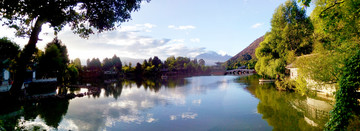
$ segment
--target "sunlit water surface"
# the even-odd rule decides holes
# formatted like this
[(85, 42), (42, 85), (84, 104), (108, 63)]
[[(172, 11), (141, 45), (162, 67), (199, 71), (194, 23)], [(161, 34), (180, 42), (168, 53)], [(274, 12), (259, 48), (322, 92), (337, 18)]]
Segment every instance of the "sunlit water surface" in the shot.
[[(168, 80), (160, 82), (147, 81), (137, 82), (126, 81), (118, 83), (106, 85), (98, 96), (88, 96), (49, 103), (43, 103), (24, 105), (17, 111), (0, 116), (3, 122), (7, 123), (13, 122), (14, 127), (28, 129), (65, 130), (321, 130), (328, 119), (329, 115), (328, 113), (332, 107), (328, 101), (315, 97), (311, 97), (301, 96), (295, 93), (281, 92), (275, 90), (273, 84), (267, 84), (259, 85), (258, 78), (254, 76), (250, 77), (228, 76), (201, 76), (175, 80)], [(71, 91), (75, 93), (86, 92), (87, 89)]]

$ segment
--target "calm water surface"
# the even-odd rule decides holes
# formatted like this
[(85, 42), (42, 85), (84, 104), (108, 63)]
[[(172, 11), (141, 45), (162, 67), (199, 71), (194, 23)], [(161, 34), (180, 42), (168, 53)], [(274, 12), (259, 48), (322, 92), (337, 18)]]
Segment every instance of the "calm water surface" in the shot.
[[(158, 82), (150, 81), (144, 81), (138, 82), (126, 81), (104, 85), (99, 96), (87, 96), (68, 100), (64, 100), (47, 103), (35, 103), (22, 106), (9, 113), (0, 115), (1, 121), (8, 126), (26, 129), (67, 130), (321, 130), (328, 119), (332, 106), (329, 101), (314, 97), (301, 96), (295, 93), (281, 92), (275, 90), (273, 84), (267, 84), (259, 85), (257, 76), (244, 77), (234, 76), (200, 76), (174, 80), (170, 80)], [(87, 92), (87, 88), (78, 90), (68, 90), (68, 93), (72, 92), (76, 93)]]

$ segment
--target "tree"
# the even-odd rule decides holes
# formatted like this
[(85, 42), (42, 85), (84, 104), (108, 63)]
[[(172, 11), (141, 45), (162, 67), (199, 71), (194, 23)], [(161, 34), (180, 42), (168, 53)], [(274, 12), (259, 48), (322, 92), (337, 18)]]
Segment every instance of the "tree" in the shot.
[(15, 43), (9, 40), (8, 38), (4, 37), (0, 39), (0, 73), (0, 84), (2, 83), (3, 73), (3, 69), (8, 68), (10, 68), (10, 72), (13, 72), (12, 65), (16, 63), (15, 61), (15, 57), (16, 59), (18, 55), (20, 51), (20, 50), (19, 46)]
[(115, 29), (115, 26), (121, 25), (117, 23), (125, 22), (131, 19), (130, 13), (139, 9), (142, 0), (114, 0), (110, 1), (100, 0), (89, 0), (85, 1), (81, 0), (68, 0), (70, 1), (60, 0), (57, 1), (53, 0), (39, 0), (35, 1), (27, 0), (0, 0), (0, 15), (6, 26), (16, 29), (18, 36), (28, 36), (30, 37), (28, 42), (21, 54), (17, 68), (15, 82), (10, 92), (18, 93), (24, 80), (24, 75), (26, 65), (29, 63), (32, 55), (36, 50), (36, 44), (38, 40), (38, 36), (41, 31), (42, 25), (49, 23), (54, 30), (56, 35), (65, 25), (69, 24), (74, 32), (85, 38), (94, 33), (93, 29), (97, 29), (99, 33), (101, 32)]
[(52, 77), (56, 77), (59, 83), (65, 82), (64, 81), (64, 77), (66, 73), (67, 67), (68, 63), (69, 65), (69, 60), (66, 46), (59, 40), (55, 37), (54, 40), (47, 44), (45, 48), (45, 54), (40, 58), (38, 70), (38, 77), (43, 77), (47, 78)]
[(165, 67), (167, 67), (169, 71), (173, 71), (175, 68), (175, 64), (176, 60), (174, 56), (171, 56), (167, 58), (164, 63)]
[(75, 58), (73, 62), (74, 66), (79, 70), (82, 68), (81, 64), (81, 60), (79, 58)]
[[(61, 54), (59, 48), (55, 44), (51, 44), (49, 43), (47, 47), (45, 49), (45, 53), (40, 59), (38, 66), (37, 73), (38, 73), (37, 77), (40, 78), (46, 78), (59, 77), (58, 72), (64, 69), (60, 69), (67, 63), (62, 63), (63, 61), (63, 57), (62, 59)], [(59, 81), (62, 78), (58, 78)]]
[(199, 65), (201, 66), (205, 66), (205, 60), (201, 59), (199, 59)]
[(7, 67), (11, 62), (14, 58), (15, 59), (20, 51), (20, 47), (15, 43), (11, 41), (6, 37), (4, 37), (0, 39), (0, 71), (2, 71), (2, 69)]
[(95, 70), (98, 71), (101, 69), (101, 63), (99, 59), (100, 58), (93, 58), (92, 60), (88, 62), (87, 67), (89, 69), (95, 71)]
[(77, 68), (75, 64), (69, 64), (66, 71), (65, 80), (66, 83), (64, 84), (76, 84), (78, 82), (79, 74), (78, 68)]
[(134, 70), (135, 75), (139, 77), (140, 76), (141, 76), (143, 72), (142, 65), (139, 63), (137, 63)]
[(299, 56), (303, 54), (307, 54), (312, 52), (312, 37), (313, 28), (310, 19), (306, 17), (305, 10), (300, 9), (297, 5), (295, 1), (287, 0), (285, 4), (281, 5), (276, 9), (271, 22), (271, 32), (266, 33), (264, 41), (260, 43), (259, 47), (257, 48), (255, 53), (258, 60), (255, 66), (255, 68), (259, 74), (265, 76), (269, 77), (274, 78), (279, 75), (284, 76), (285, 70), (285, 66), (293, 61), (295, 56)]
[(326, 125), (327, 130), (342, 130), (347, 128), (349, 121), (355, 114), (359, 115), (359, 104), (356, 97), (356, 92), (359, 88), (359, 74), (360, 38), (360, 27), (358, 23), (360, 23), (359, 15), (360, 1), (356, 0), (331, 1), (323, 0), (316, 0), (316, 6), (311, 15), (311, 20), (313, 21), (315, 30), (314, 31), (315, 40), (314, 41), (314, 51), (312, 56), (300, 59), (296, 64), (299, 68), (299, 73), (303, 74), (318, 82), (325, 83), (338, 83), (339, 87), (335, 94), (336, 102), (334, 108), (331, 112), (330, 120)]
[(340, 88), (336, 93), (336, 102), (334, 108), (331, 112), (331, 116), (329, 121), (326, 125), (327, 130), (339, 130), (346, 129), (349, 123), (349, 119), (351, 119), (352, 118), (354, 114), (359, 114), (360, 112), (360, 108), (358, 99), (360, 98), (357, 94), (357, 90), (359, 90), (360, 88), (360, 50), (358, 50), (354, 55), (345, 61), (345, 66), (341, 69), (343, 69), (343, 72), (340, 78), (339, 82)]
[(106, 58), (104, 59), (102, 65), (103, 63), (102, 69), (105, 71), (109, 71), (107, 70), (113, 69), (114, 65), (111, 59)]
[(162, 61), (156, 56), (155, 55), (152, 61), (151, 60), (152, 65), (154, 65), (157, 69), (161, 63), (162, 65)]
[(112, 57), (112, 63), (117, 70), (117, 71), (121, 71), (122, 69), (122, 63), (120, 59), (120, 58), (115, 55)]

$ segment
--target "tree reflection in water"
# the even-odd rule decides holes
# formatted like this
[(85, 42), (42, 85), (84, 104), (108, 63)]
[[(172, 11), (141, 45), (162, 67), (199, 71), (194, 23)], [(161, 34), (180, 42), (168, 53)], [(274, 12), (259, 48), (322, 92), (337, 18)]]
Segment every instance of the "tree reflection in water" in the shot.
[[(57, 129), (64, 116), (65, 116), (68, 110), (69, 104), (69, 100), (65, 99), (55, 100), (51, 100), (34, 103), (15, 104), (19, 102), (15, 102), (7, 101), (0, 109), (0, 127), (6, 130), (42, 130)], [(143, 86), (145, 90), (149, 90), (154, 92), (158, 92), (161, 87), (166, 87), (173, 88), (177, 86), (182, 86), (188, 83), (185, 79), (181, 79), (153, 80), (148, 80), (138, 79), (136, 80), (128, 80), (116, 81), (109, 83), (90, 83), (98, 88), (103, 89), (104, 93), (103, 93), (105, 97), (112, 97), (116, 100), (120, 97), (122, 92), (123, 88), (133, 88), (135, 84), (138, 89)], [(62, 87), (58, 87), (57, 94), (60, 95), (72, 93), (76, 94), (80, 93), (82, 89), (78, 88)], [(100, 93), (98, 94), (91, 94), (93, 98), (100, 98)], [(46, 125), (40, 124), (42, 120)]]
[[(54, 101), (50, 101), (35, 103), (27, 103), (23, 105), (17, 105), (18, 108), (13, 108), (13, 110), (9, 112), (4, 114), (0, 114), (1, 121), (2, 126), (7, 130), (12, 130), (17, 129), (22, 130), (43, 129), (45, 130), (49, 128), (47, 127), (41, 127), (41, 125), (30, 123), (34, 122), (37, 117), (41, 118), (45, 123), (48, 126), (52, 127), (56, 129), (59, 125), (59, 124), (62, 120), (63, 117), (67, 112), (69, 104), (69, 100), (52, 100)], [(29, 121), (27, 122), (24, 121)]]
[(259, 76), (253, 75), (255, 76), (244, 77), (237, 80), (247, 85), (247, 90), (253, 95), (260, 100), (257, 109), (258, 113), (263, 114), (262, 118), (266, 120), (269, 124), (274, 127), (274, 130), (318, 130), (323, 129), (325, 124), (329, 118), (329, 112), (332, 108), (330, 101), (322, 100), (321, 98), (305, 96), (302, 96), (296, 93), (292, 92), (279, 91), (275, 90), (275, 85), (271, 83), (267, 83), (259, 84)]
[[(63, 100), (46, 102), (30, 103), (23, 105), (20, 104), (8, 109), (0, 109), (0, 124), (7, 130), (24, 127), (29, 130), (36, 129), (55, 130), (53, 129), (66, 130), (77, 130), (130, 129), (138, 130), (147, 129), (169, 129), (173, 126), (183, 129), (254, 129), (270, 129), (272, 125), (274, 130), (321, 130), (328, 119), (328, 114), (332, 106), (326, 101), (316, 97), (302, 96), (298, 94), (289, 92), (283, 92), (275, 90), (273, 84), (267, 84), (259, 85), (257, 76), (241, 77), (235, 83), (236, 76), (205, 76), (203, 77), (193, 77), (184, 79), (150, 80), (128, 80), (97, 83), (89, 83), (95, 88), (99, 89), (102, 93), (81, 98), (77, 98), (70, 100)], [(75, 88), (63, 87), (58, 89), (58, 94), (81, 93), (87, 92), (90, 88)], [(187, 125), (185, 128), (180, 125)]]

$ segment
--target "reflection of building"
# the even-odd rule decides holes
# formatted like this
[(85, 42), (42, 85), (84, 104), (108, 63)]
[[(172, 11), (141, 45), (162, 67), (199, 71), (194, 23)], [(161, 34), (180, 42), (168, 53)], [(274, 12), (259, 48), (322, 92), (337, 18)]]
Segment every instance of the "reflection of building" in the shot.
[(325, 125), (326, 122), (329, 118), (329, 114), (330, 110), (334, 107), (328, 103), (322, 100), (319, 100), (307, 97), (306, 100), (296, 100), (292, 102), (291, 103), (292, 107), (299, 111), (304, 113), (304, 118), (306, 122), (310, 125), (314, 126)]

